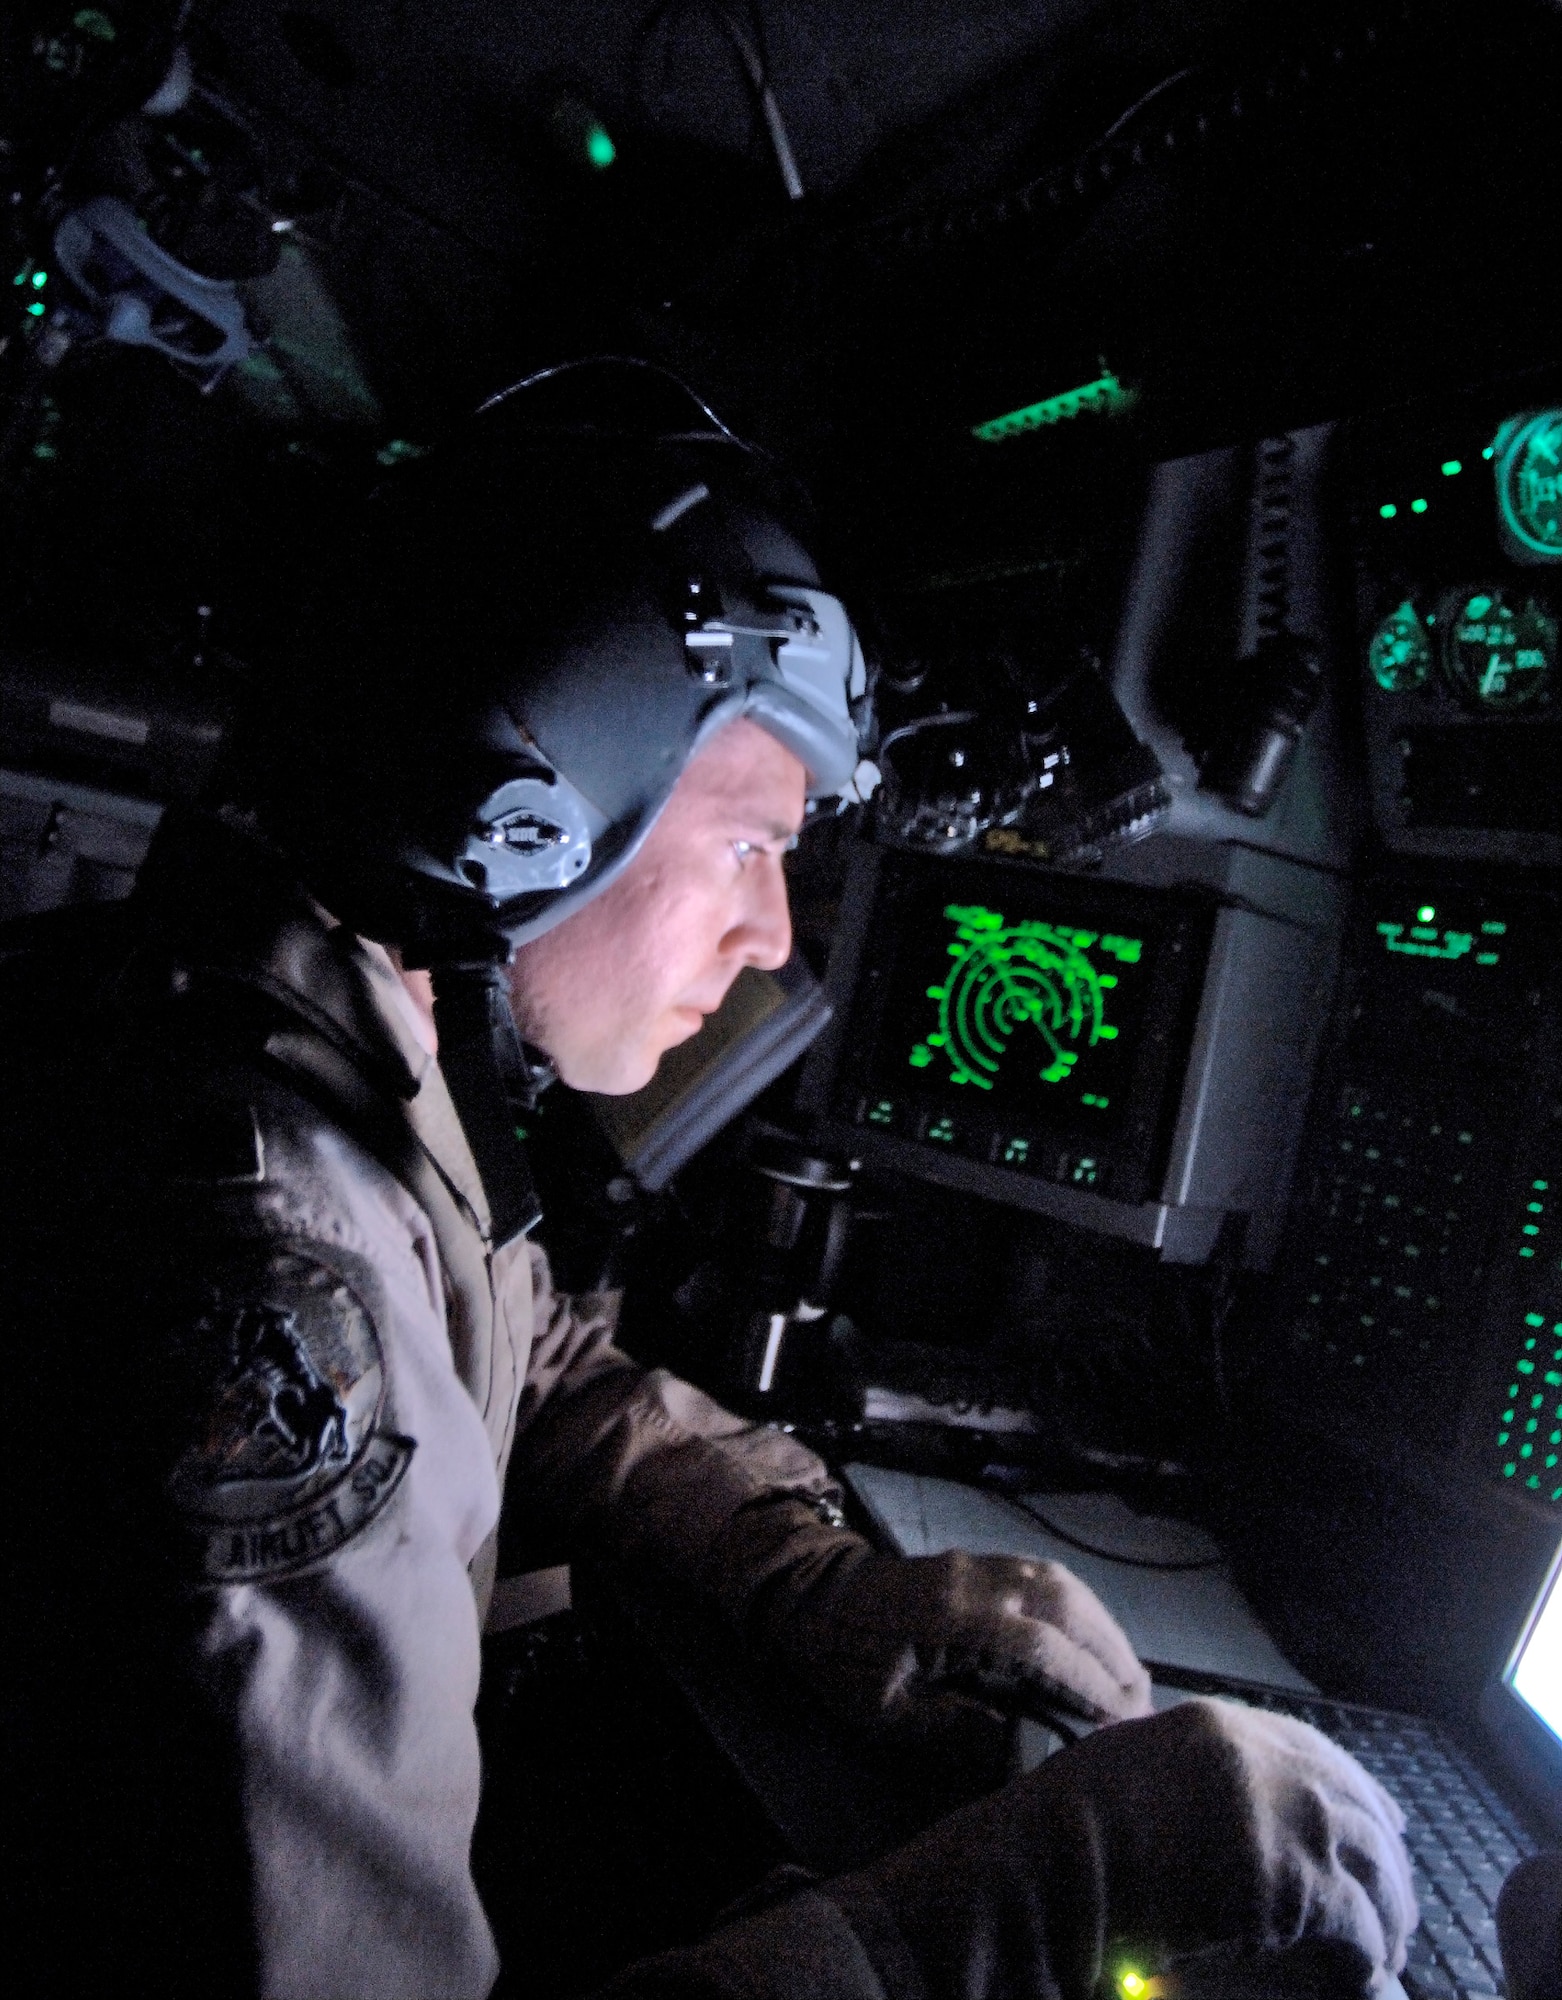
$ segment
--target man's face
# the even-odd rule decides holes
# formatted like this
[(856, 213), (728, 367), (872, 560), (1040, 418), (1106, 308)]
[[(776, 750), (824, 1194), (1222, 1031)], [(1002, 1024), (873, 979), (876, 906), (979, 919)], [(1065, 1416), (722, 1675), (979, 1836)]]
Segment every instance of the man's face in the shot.
[(519, 951), (509, 972), (512, 1007), (523, 1035), (548, 1054), (566, 1084), (611, 1095), (633, 1092), (649, 1082), (664, 1051), (695, 1034), (745, 965), (775, 970), (790, 952), (791, 930), (781, 856), (803, 821), (806, 777), (801, 761), (754, 723), (740, 719), (724, 727), (690, 764), (637, 856), (608, 888), (563, 923)]

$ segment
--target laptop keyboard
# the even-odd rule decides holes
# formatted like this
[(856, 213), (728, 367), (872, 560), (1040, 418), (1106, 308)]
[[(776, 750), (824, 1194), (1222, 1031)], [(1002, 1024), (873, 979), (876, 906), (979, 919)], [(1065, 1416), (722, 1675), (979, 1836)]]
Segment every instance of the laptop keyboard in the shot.
[(1293, 1694), (1244, 1689), (1241, 1698), (1251, 1705), (1278, 1710), (1314, 1725), (1351, 1753), (1398, 1800), (1406, 1815), (1405, 1839), (1412, 1858), (1421, 1918), (1401, 1981), (1412, 2000), (1492, 2000), (1503, 1992), (1494, 1913), (1498, 1891), (1511, 1868), (1539, 1845), (1447, 1733), (1426, 1721)]

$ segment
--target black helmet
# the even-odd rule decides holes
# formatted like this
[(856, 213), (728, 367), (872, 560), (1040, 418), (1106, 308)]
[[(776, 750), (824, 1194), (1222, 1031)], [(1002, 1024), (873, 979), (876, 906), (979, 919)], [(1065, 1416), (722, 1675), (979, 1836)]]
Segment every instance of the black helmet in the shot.
[(763, 455), (742, 443), (677, 379), (649, 363), (606, 358), (546, 371), (491, 399), (444, 449), (395, 471), (365, 510), (354, 548), (307, 624), (298, 686), (259, 725), (254, 804), (322, 900), (355, 929), (400, 946), (409, 963), (500, 961), (603, 889), (633, 856), (698, 748), (729, 719), (747, 715), (800, 757), (814, 798), (852, 791), (867, 703), (864, 658), (844, 606), (825, 589), (801, 537), (799, 502)]

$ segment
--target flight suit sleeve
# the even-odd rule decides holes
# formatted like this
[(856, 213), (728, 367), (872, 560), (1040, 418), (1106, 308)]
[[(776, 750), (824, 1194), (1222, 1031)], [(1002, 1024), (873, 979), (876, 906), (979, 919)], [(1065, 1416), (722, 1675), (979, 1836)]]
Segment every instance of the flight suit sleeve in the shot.
[(644, 1370), (613, 1344), (611, 1302), (597, 1295), (576, 1300), (554, 1292), (545, 1254), (533, 1246), (535, 1336), (507, 1484), (507, 1504), (540, 1513), (576, 1540), (594, 1541), (617, 1559), (647, 1561), (671, 1571), (744, 1624), (770, 1582), (802, 1560), (816, 1561), (821, 1543), (833, 1552), (856, 1539), (823, 1522), (838, 1519), (840, 1490), (822, 1461), (792, 1436), (730, 1413), (697, 1388), (662, 1369)]
[(223, 1745), (247, 1863), (255, 1990), (278, 2000), (429, 2000), (486, 1994), (498, 1965), (469, 1867), (480, 1780), (474, 1709), (480, 1665), (477, 1614), (467, 1567), (497, 1518), (497, 1482), (482, 1420), (452, 1369), (437, 1261), (421, 1212), (391, 1179), (334, 1130), (268, 1135), (266, 1184), (247, 1202), (226, 1198), (219, 1219), (248, 1228), (249, 1240), (209, 1241), (190, 1254), (164, 1323), (166, 1492), (173, 1503), (187, 1638), (187, 1684)]

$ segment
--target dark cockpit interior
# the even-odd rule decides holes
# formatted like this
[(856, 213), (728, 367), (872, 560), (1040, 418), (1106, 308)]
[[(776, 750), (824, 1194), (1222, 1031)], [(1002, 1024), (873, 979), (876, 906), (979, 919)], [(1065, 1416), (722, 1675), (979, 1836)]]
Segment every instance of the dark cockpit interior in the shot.
[[(1494, 1815), (1458, 1864), (1471, 1897), (1558, 1835), (1562, 1766), (1562, 1373), (1562, 255), (1562, 16), (1553, 0), (832, 5), (826, 0), (562, 0), (532, 8), (355, 0), (24, 0), (6, 13), (0, 159), (0, 919), (126, 898), (161, 813), (202, 793), (236, 701), (253, 699), (357, 499), (424, 456), (487, 395), (564, 359), (616, 353), (660, 362), (806, 489), (829, 575), (861, 631), (876, 698), (866, 803), (815, 811), (788, 863), (795, 950), (781, 973), (745, 972), (719, 1013), (629, 1100), (549, 1090), (525, 1130), (560, 1287), (611, 1294), (628, 1352), (808, 1441), (844, 1478), (853, 1523), (906, 1554), (964, 1545), (1061, 1559), (1103, 1595), (1167, 1691), (1239, 1687), (1330, 1707), (1419, 1795), (1432, 1730)], [(849, 1866), (960, 1794), (959, 1774), (874, 1766), (692, 1616), (525, 1540), (503, 1545), (480, 1707), (488, 1773), (477, 1866), (505, 1955), (505, 1879), (525, 1871), (530, 1977), (563, 1995), (696, 1930), (779, 1861)], [(1422, 1931), (1403, 1985), (1413, 2000), (1501, 1993), (1490, 1917), (1453, 1899)]]

